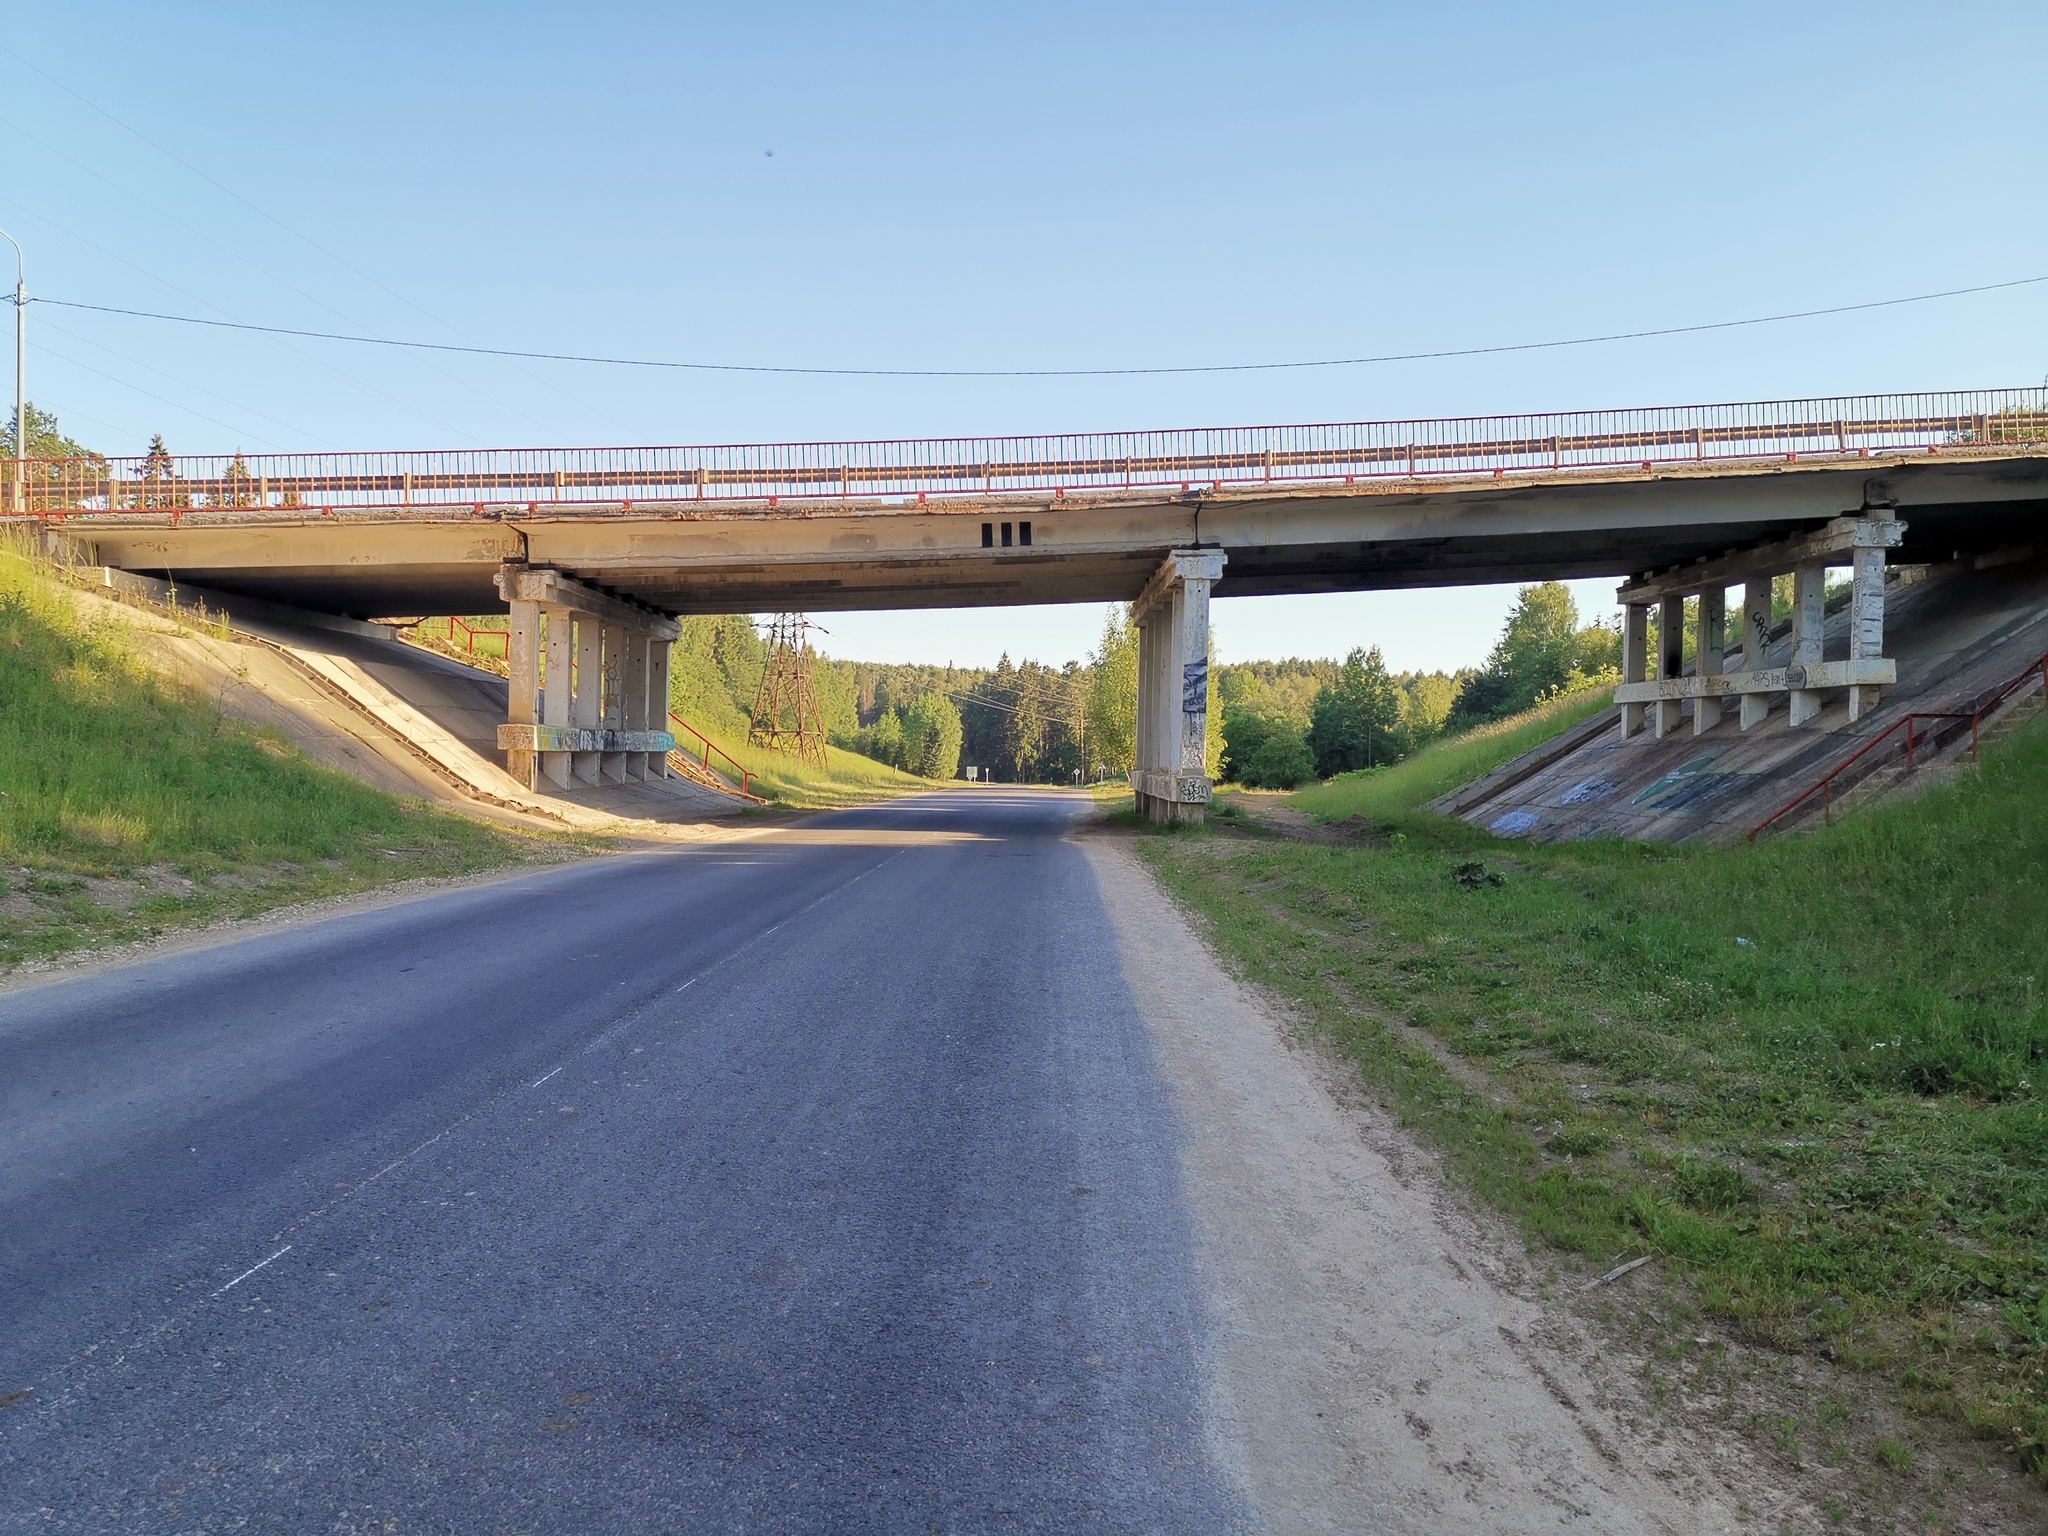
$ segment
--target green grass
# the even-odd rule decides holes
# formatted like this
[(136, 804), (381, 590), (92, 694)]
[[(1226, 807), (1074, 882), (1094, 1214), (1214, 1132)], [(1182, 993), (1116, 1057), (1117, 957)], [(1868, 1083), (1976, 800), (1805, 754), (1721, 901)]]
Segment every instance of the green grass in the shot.
[(2048, 721), (2035, 720), (1987, 749), (1982, 769), (1811, 833), (1731, 848), (1502, 843), (1461, 822), (1416, 812), (1449, 775), (1396, 770), (1325, 790), (1320, 813), (1379, 816), (1346, 843), (1316, 843), (1218, 828), (1139, 844), (1171, 889), (1208, 922), (1219, 950), (1246, 976), (1297, 1001), (1405, 1122), (1436, 1144), (1468, 1187), (1520, 1221), (1531, 1240), (1601, 1266), (1626, 1254), (1657, 1253), (1703, 1307), (1758, 1344), (1826, 1353), (1872, 1372), (1911, 1406), (1962, 1419), (2042, 1470), (2048, 1428), (2048, 894)]
[[(732, 776), (723, 752), (752, 772), (752, 791), (783, 808), (822, 809), (859, 804), (943, 787), (940, 783), (903, 772), (863, 756), (828, 746), (826, 767), (821, 770), (792, 756), (763, 747), (725, 741), (716, 731), (706, 728), (718, 750), (711, 755), (714, 769)], [(685, 751), (694, 743), (694, 737), (680, 737)]]
[(1593, 715), (1612, 707), (1612, 688), (1601, 687), (1563, 695), (1520, 714), (1436, 741), (1391, 767), (1349, 773), (1295, 792), (1293, 803), (1319, 822), (1339, 822), (1355, 816), (1382, 817), (1405, 811), (1456, 788)]
[[(711, 767), (737, 784), (730, 764), (735, 761), (752, 774), (751, 790), (781, 808), (824, 810), (938, 788), (936, 783), (829, 745), (823, 770), (793, 756), (745, 743), (747, 720), (729, 704), (723, 708), (678, 708), (690, 726), (705, 733), (715, 746)], [(491, 642), (481, 641), (474, 655), (449, 640), (450, 626), (444, 620), (429, 620), (402, 635), (410, 643), (504, 675), (507, 666)], [(480, 634), (503, 630), (508, 621), (503, 615), (483, 615), (465, 621)], [(677, 730), (680, 751), (701, 758), (701, 743), (688, 732)]]
[(420, 875), (453, 875), (574, 852), (581, 841), (515, 836), (388, 796), (308, 762), (285, 744), (226, 717), (208, 702), (153, 678), (138, 658), (136, 634), (122, 623), (88, 624), (54, 578), (20, 554), (0, 548), (0, 966)]

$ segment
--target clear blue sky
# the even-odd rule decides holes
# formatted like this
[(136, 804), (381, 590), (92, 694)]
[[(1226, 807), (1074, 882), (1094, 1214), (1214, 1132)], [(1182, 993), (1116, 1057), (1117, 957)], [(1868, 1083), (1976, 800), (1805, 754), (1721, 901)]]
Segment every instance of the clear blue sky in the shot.
[[(549, 349), (803, 366), (1033, 367), (1193, 364), (1477, 346), (1742, 317), (2048, 273), (2047, 5), (844, 6), (175, 5), (82, 4), (11, 11), (0, 62), (0, 220), (28, 247), (32, 293), (266, 323)], [(132, 454), (159, 430), (177, 451), (733, 441), (1327, 420), (2037, 383), (2048, 370), (2048, 285), (1877, 313), (1571, 351), (1324, 371), (1143, 379), (967, 382), (769, 379), (436, 359), (32, 308), (31, 395), (92, 446)], [(1393, 666), (1452, 666), (1484, 655), (1511, 591), (1224, 602), (1218, 632), (1226, 660), (1382, 644)], [(986, 663), (1000, 650), (1063, 661), (1093, 640), (1100, 608), (826, 617), (835, 654)], [(138, 129), (130, 135), (22, 60)]]

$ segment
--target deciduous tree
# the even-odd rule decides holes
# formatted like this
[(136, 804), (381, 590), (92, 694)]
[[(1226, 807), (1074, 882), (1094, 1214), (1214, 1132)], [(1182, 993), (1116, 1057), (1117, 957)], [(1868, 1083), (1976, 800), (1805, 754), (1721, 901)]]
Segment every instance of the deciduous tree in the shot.
[(1368, 650), (1353, 648), (1336, 680), (1319, 691), (1313, 707), (1308, 741), (1318, 776), (1326, 777), (1395, 760), (1404, 750), (1399, 731), (1403, 701), (1401, 691), (1387, 672), (1379, 648)]
[(1134, 767), (1138, 669), (1138, 634), (1125, 606), (1116, 606), (1106, 614), (1101, 640), (1090, 660), (1085, 715), (1088, 768), (1102, 763), (1113, 774), (1127, 773)]

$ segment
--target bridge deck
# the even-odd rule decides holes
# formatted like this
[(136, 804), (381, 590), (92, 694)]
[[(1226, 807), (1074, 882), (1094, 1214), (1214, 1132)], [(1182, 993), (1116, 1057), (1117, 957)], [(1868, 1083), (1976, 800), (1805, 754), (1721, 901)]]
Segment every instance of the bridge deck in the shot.
[(2048, 391), (2041, 388), (1512, 417), (1022, 438), (661, 448), (70, 461), (29, 465), (12, 503), (105, 563), (327, 611), (385, 615), (482, 612), (500, 607), (491, 581), (504, 559), (553, 566), (676, 613), (986, 605), (1132, 599), (1167, 549), (1214, 543), (1231, 557), (1218, 597), (1645, 573), (1877, 506), (1896, 507), (1912, 529), (1897, 559), (1914, 561), (2027, 536), (2048, 512)]

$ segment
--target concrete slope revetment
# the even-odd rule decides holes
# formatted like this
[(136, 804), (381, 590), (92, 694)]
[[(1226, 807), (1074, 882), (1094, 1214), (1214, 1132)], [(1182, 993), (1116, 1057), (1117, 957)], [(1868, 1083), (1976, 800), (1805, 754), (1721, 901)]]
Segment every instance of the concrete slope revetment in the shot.
[[(1972, 712), (2048, 653), (2048, 554), (2029, 552), (1969, 557), (1936, 565), (1895, 567), (1887, 573), (1887, 653), (1897, 661), (1897, 679), (1876, 707), (1851, 722), (1846, 700), (1833, 700), (1814, 718), (1793, 726), (1783, 694), (1746, 730), (1724, 716), (1696, 730), (1694, 702), (1684, 703), (1675, 728), (1658, 737), (1643, 729), (1623, 739), (1617, 710), (1605, 711), (1435, 802), (1434, 808), (1505, 836), (1557, 841), (1607, 836), (1671, 843), (1741, 839), (1910, 713)], [(1971, 731), (1966, 720), (1941, 731), (1916, 754), (1916, 772), (1905, 772), (1902, 731), (1858, 765), (1858, 797), (1910, 786), (1919, 774), (1970, 750)], [(1825, 659), (1849, 655), (1851, 611), (1844, 603), (1824, 623)], [(1986, 716), (1986, 725), (2041, 705), (2042, 684), (2037, 675)], [(1789, 665), (1789, 621), (1771, 629), (1762, 664)], [(1774, 824), (1783, 830), (1823, 817), (1824, 801), (1819, 795)], [(1743, 664), (1741, 651), (1728, 653), (1729, 670)]]
[(77, 573), (95, 592), (78, 592), (81, 603), (121, 602), (123, 619), (146, 639), (143, 653), (155, 668), (209, 694), (225, 712), (275, 730), (311, 758), (390, 793), (417, 797), (517, 825), (662, 837), (679, 828), (737, 814), (748, 802), (691, 779), (673, 778), (562, 793), (527, 788), (506, 771), (495, 733), (506, 712), (505, 679), (395, 640), (386, 627), (158, 581), (102, 567)]

